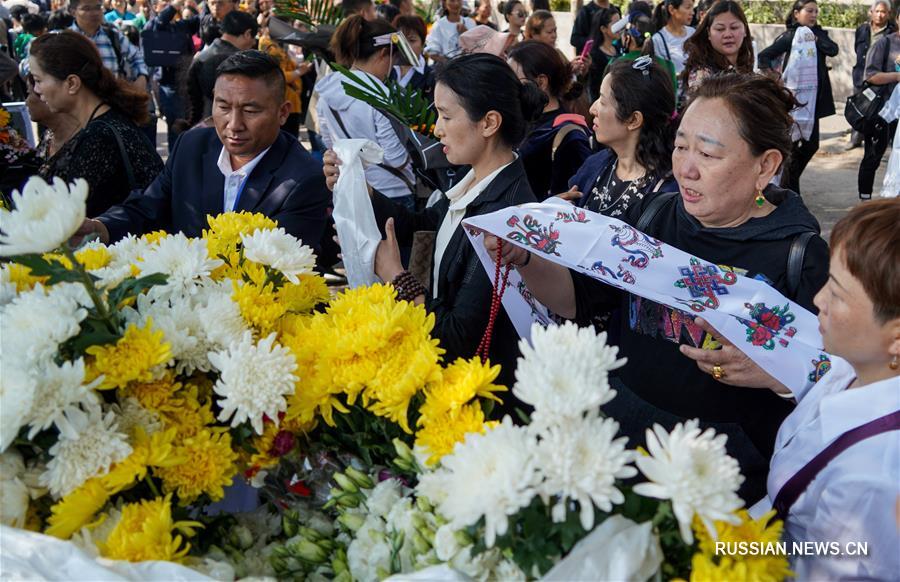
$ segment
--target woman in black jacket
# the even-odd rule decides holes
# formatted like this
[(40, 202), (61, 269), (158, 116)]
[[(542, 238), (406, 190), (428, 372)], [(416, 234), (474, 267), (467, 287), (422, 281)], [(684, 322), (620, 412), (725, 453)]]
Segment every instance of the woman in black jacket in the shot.
[[(894, 24), (891, 20), (891, 8), (889, 0), (874, 0), (869, 12), (869, 20), (861, 25), (856, 29), (854, 47), (856, 55), (856, 62), (852, 70), (852, 78), (855, 91), (860, 91), (866, 79), (864, 74), (867, 62), (867, 57), (872, 46), (883, 37), (891, 34), (894, 30)], [(853, 148), (861, 145), (863, 136), (854, 130), (851, 139)]]
[[(393, 283), (402, 298), (424, 305), (435, 317), (434, 335), (446, 351), (445, 362), (459, 357), (470, 358), (475, 355), (489, 320), (493, 285), (462, 227), (462, 219), (492, 212), (510, 206), (536, 201), (521, 161), (512, 149), (524, 139), (528, 124), (538, 118), (548, 99), (533, 83), (520, 83), (510, 67), (501, 58), (486, 54), (472, 54), (451, 59), (436, 75), (435, 105), (439, 115), (435, 130), (449, 161), (456, 165), (470, 165), (473, 169), (434, 205), (420, 212), (413, 212), (376, 192), (372, 193), (373, 208), (380, 224), (385, 224), (386, 240), (379, 245), (375, 259), (375, 272), (385, 282)], [(489, 361), (502, 366), (498, 382), (512, 387), (518, 348), (518, 336), (502, 308), (497, 318), (489, 351)], [(416, 231), (436, 231), (431, 282), (426, 285), (416, 281), (402, 266), (398, 244), (409, 246)], [(337, 179), (336, 157), (330, 152), (326, 155), (324, 171), (331, 187)], [(508, 395), (505, 410), (512, 405), (512, 397)]]
[(818, 63), (817, 72), (818, 84), (816, 96), (815, 122), (809, 140), (801, 139), (794, 142), (789, 165), (785, 170), (781, 185), (800, 194), (799, 182), (801, 174), (819, 148), (819, 119), (835, 114), (833, 93), (825, 57), (834, 57), (838, 55), (839, 47), (817, 23), (818, 7), (816, 0), (796, 0), (786, 21), (787, 30), (783, 33), (768, 47), (758, 54), (758, 67), (763, 71), (779, 68), (783, 71), (788, 62), (796, 30), (800, 27), (808, 27), (815, 33)]

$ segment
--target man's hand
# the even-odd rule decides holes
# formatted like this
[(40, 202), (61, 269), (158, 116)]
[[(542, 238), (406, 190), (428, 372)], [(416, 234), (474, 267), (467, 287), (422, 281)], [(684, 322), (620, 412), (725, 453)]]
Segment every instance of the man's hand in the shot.
[(94, 219), (86, 219), (69, 241), (72, 246), (78, 246), (86, 236), (94, 234), (99, 235), (100, 243), (109, 244), (110, 236), (107, 227), (101, 221)]

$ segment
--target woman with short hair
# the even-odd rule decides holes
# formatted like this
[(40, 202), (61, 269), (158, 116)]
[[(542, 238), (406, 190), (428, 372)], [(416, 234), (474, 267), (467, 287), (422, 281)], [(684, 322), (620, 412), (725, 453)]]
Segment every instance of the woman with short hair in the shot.
[(552, 47), (556, 47), (557, 37), (557, 26), (552, 13), (548, 10), (535, 10), (528, 18), (525, 25), (524, 34), (525, 40), (533, 40), (542, 42)]
[[(646, 196), (623, 217), (628, 224), (644, 223), (644, 233), (723, 269), (767, 282), (797, 304), (814, 310), (812, 299), (826, 279), (827, 244), (818, 235), (818, 223), (795, 193), (769, 185), (791, 148), (792, 108), (797, 104), (789, 92), (774, 81), (763, 76), (727, 74), (711, 78), (701, 85), (684, 113), (676, 135), (672, 166), (681, 194)], [(616, 418), (633, 445), (642, 443), (646, 429), (657, 423), (669, 429), (679, 422), (698, 417), (701, 425), (728, 435), (728, 452), (740, 462), (745, 481), (739, 494), (748, 502), (764, 496), (768, 464), (779, 425), (792, 406), (773, 392), (727, 386), (712, 366), (700, 368), (684, 355), (694, 348), (706, 353), (717, 344), (688, 314), (613, 288), (512, 245), (503, 245), (503, 262), (514, 264), (535, 298), (561, 317), (587, 323), (597, 314), (619, 304), (620, 312), (610, 336), (618, 337), (619, 355), (628, 359), (611, 382), (618, 396), (602, 409), (611, 417)], [(788, 267), (792, 246), (802, 244), (805, 257), (798, 267)], [(729, 370), (737, 356), (720, 352), (719, 370)], [(496, 238), (486, 237), (488, 251), (496, 252)]]
[(148, 121), (148, 94), (115, 77), (104, 65), (96, 46), (84, 35), (70, 31), (40, 36), (31, 43), (29, 62), (30, 74), (34, 82), (34, 91), (52, 112), (72, 115), (78, 122), (78, 131), (40, 170), (39, 175), (47, 180), (56, 176), (68, 182), (81, 178), (88, 182), (87, 216), (98, 216), (110, 207), (124, 201), (131, 191), (145, 189), (163, 169), (162, 160), (139, 127)]
[[(766, 497), (750, 510), (756, 518), (775, 506), (784, 521), (785, 541), (822, 544), (837, 542), (844, 551), (849, 543), (866, 544), (867, 555), (793, 555), (791, 567), (798, 580), (833, 580), (844, 579), (893, 580), (900, 571), (900, 539), (895, 511), (900, 493), (900, 341), (900, 199), (884, 199), (857, 206), (836, 224), (832, 233), (829, 280), (815, 298), (824, 347), (831, 356), (830, 371), (804, 394), (794, 394), (799, 403), (779, 430), (770, 467)], [(874, 420), (883, 419), (878, 424), (885, 432), (874, 432)], [(785, 391), (774, 381), (771, 389)]]

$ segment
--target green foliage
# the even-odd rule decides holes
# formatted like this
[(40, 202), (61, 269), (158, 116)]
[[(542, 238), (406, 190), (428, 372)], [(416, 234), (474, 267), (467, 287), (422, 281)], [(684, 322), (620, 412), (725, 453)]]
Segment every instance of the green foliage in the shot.
[[(566, 520), (561, 523), (553, 523), (551, 517), (551, 508), (544, 504), (539, 495), (534, 497), (530, 505), (511, 516), (507, 533), (496, 538), (495, 547), (516, 563), (523, 572), (531, 573), (535, 567), (542, 575), (549, 571), (557, 560), (568, 553), (577, 542), (587, 535), (587, 531), (581, 525), (578, 511), (567, 510)], [(476, 541), (472, 551), (473, 556), (486, 551), (484, 537), (478, 533), (485, 523), (483, 518), (476, 525), (468, 528), (467, 533)], [(604, 514), (597, 512), (598, 522)]]
[(344, 16), (341, 6), (335, 4), (333, 0), (275, 0), (275, 15), (292, 20), (299, 20), (308, 26), (315, 27), (323, 25), (338, 25)]
[(569, 12), (571, 9), (571, 4), (570, 0), (550, 0), (550, 10), (556, 12)]
[[(311, 440), (326, 450), (353, 455), (363, 460), (366, 466), (390, 466), (396, 455), (396, 451), (392, 442), (394, 438), (399, 438), (409, 444), (412, 442), (411, 435), (406, 434), (397, 424), (385, 418), (377, 416), (359, 406), (349, 406), (349, 413), (334, 414), (335, 427), (331, 427), (323, 422), (310, 436)], [(418, 410), (418, 405), (411, 402), (410, 409)]]
[(46, 258), (39, 254), (25, 254), (11, 257), (12, 261), (29, 268), (32, 276), (39, 277), (49, 277), (46, 284), (53, 285), (63, 282), (77, 282), (81, 281), (81, 275), (76, 271), (68, 269), (56, 258)]
[[(834, 2), (818, 2), (819, 10), (818, 24), (824, 27), (847, 28), (854, 29), (865, 22), (868, 17), (868, 4), (846, 4)], [(749, 22), (757, 24), (784, 24), (794, 2), (783, 0), (750, 0), (744, 3), (744, 10)]]
[(336, 63), (330, 63), (333, 69), (343, 75), (354, 83), (343, 82), (343, 86), (347, 95), (363, 101), (377, 109), (390, 114), (397, 118), (407, 126), (424, 135), (431, 136), (437, 119), (437, 115), (430, 102), (424, 97), (420, 91), (410, 87), (403, 87), (395, 82), (388, 82), (387, 87), (387, 92), (380, 86)]
[(108, 294), (108, 304), (116, 310), (125, 303), (141, 294), (152, 287), (158, 285), (165, 285), (167, 278), (166, 274), (156, 273), (137, 278), (133, 278), (129, 277), (110, 290)]

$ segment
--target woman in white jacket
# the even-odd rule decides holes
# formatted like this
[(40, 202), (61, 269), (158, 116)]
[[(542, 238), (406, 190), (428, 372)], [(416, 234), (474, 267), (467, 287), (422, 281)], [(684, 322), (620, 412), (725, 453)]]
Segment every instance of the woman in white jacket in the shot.
[[(327, 147), (331, 149), (335, 140), (346, 138), (364, 138), (377, 143), (385, 151), (382, 163), (366, 167), (366, 179), (371, 186), (395, 202), (414, 209), (414, 176), (408, 153), (387, 117), (368, 104), (346, 94), (343, 84), (350, 81), (340, 73), (327, 75), (316, 87), (319, 97), (316, 107), (321, 134)], [(368, 22), (362, 16), (354, 15), (344, 20), (337, 29), (332, 39), (332, 49), (338, 61), (350, 67), (353, 72), (386, 89), (384, 85), (393, 65), (393, 55), (398, 53), (391, 49), (391, 36), (397, 30), (381, 18)]]

